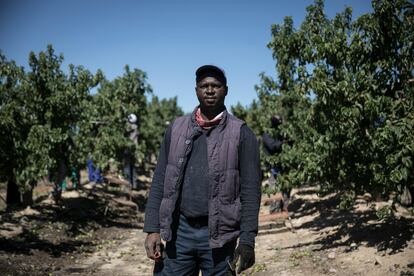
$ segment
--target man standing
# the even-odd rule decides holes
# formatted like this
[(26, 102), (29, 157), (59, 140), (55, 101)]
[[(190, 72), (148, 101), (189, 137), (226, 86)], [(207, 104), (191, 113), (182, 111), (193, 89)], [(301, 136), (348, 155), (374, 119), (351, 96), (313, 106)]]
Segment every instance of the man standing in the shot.
[[(226, 76), (220, 68), (210, 65), (203, 65), (196, 72), (196, 92), (199, 104), (191, 114), (177, 118), (167, 129), (161, 148), (146, 208), (144, 232), (148, 233), (145, 243), (147, 256), (155, 261), (154, 274), (167, 275), (198, 275), (200, 269), (206, 275), (224, 275), (233, 274), (238, 273), (252, 266), (255, 262), (254, 245), (258, 227), (258, 215), (261, 197), (259, 155), (258, 144), (255, 136), (245, 123), (227, 112), (224, 101), (228, 91)], [(161, 239), (166, 241), (165, 252)]]
[[(270, 120), (271, 128), (279, 134), (275, 138), (270, 134), (265, 132), (262, 137), (264, 153), (269, 156), (281, 153), (282, 149), (282, 145), (290, 142), (286, 137), (286, 135), (282, 136), (280, 133), (279, 127), (282, 123), (282, 118), (278, 115), (273, 115)], [(269, 180), (269, 183), (272, 188), (276, 188), (278, 186), (282, 195), (282, 199), (280, 200), (273, 201), (270, 206), (270, 213), (278, 212), (282, 211), (287, 212), (290, 198), (290, 188), (286, 187), (280, 187), (277, 183), (277, 179), (279, 174), (283, 172), (281, 167), (271, 166), (269, 165), (271, 176)]]
[[(129, 149), (125, 151), (123, 163), (124, 167), (123, 171), (126, 178), (130, 183), (132, 189), (137, 189), (138, 187), (137, 178), (137, 174), (135, 168), (135, 156), (134, 152), (129, 150)], [(127, 116), (126, 135), (137, 147), (138, 143), (138, 120), (135, 114), (132, 113)]]

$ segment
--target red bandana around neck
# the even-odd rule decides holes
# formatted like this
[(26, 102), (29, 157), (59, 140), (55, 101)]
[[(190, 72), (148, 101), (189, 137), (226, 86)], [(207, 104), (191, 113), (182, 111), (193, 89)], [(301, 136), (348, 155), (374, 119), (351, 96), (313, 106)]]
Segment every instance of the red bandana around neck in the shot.
[(195, 114), (195, 118), (198, 125), (204, 129), (210, 129), (210, 128), (219, 124), (223, 116), (223, 112), (222, 112), (216, 116), (216, 117), (211, 120), (204, 120), (201, 115), (201, 111), (200, 108), (198, 108)]

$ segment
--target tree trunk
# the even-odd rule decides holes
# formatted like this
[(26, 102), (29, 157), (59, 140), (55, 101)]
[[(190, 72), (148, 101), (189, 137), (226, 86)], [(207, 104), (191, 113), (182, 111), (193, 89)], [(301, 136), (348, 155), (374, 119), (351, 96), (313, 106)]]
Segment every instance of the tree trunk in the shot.
[(22, 203), (21, 200), (21, 194), (18, 188), (17, 183), (14, 181), (14, 177), (13, 177), (9, 179), (7, 187), (7, 193), (6, 200), (7, 206), (8, 208), (14, 205), (19, 205)]
[(54, 181), (55, 187), (53, 192), (53, 196), (55, 201), (56, 202), (60, 201), (61, 197), (62, 189), (61, 183), (65, 180), (67, 173), (67, 168), (65, 163), (64, 160), (60, 159), (59, 162), (58, 170)]
[(34, 186), (33, 181), (30, 185), (29, 189), (24, 191), (22, 195), (22, 202), (24, 207), (33, 205), (33, 190)]

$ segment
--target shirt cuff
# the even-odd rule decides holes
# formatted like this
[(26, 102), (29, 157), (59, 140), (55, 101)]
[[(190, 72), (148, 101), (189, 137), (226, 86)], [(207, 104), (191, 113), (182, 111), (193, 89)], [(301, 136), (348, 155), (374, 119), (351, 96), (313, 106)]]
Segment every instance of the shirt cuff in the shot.
[(155, 227), (146, 227), (144, 226), (143, 232), (148, 233), (159, 233), (160, 231), (160, 229)]
[(253, 233), (245, 232), (241, 232), (239, 242), (239, 244), (243, 244), (249, 246), (253, 248), (255, 247), (255, 236), (257, 236)]

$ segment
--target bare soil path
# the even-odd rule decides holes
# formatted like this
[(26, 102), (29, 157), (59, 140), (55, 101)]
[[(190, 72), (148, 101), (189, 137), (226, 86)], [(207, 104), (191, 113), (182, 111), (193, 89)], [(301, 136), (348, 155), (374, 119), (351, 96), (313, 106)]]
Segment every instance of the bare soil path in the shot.
[[(142, 232), (143, 218), (143, 207), (145, 203), (145, 190), (124, 194), (120, 192), (110, 192), (98, 187), (91, 193), (90, 187), (86, 187), (80, 191), (67, 193), (64, 199), (64, 208), (56, 206), (46, 200), (41, 201), (32, 208), (9, 213), (2, 213), (0, 221), (0, 259), (1, 275), (92, 275), (131, 276), (151, 275), (153, 262), (146, 257), (143, 245), (146, 234)], [(411, 211), (397, 206), (395, 217), (381, 221), (377, 219), (376, 210), (390, 203), (384, 202), (375, 203), (360, 198), (350, 211), (339, 211), (337, 207), (339, 200), (334, 194), (318, 198), (314, 188), (307, 188), (295, 191), (289, 210), (290, 218), (287, 213), (268, 214), (267, 197), (263, 196), (260, 220), (260, 230), (256, 242), (256, 264), (242, 274), (247, 275), (357, 275), (414, 275), (414, 218)]]

